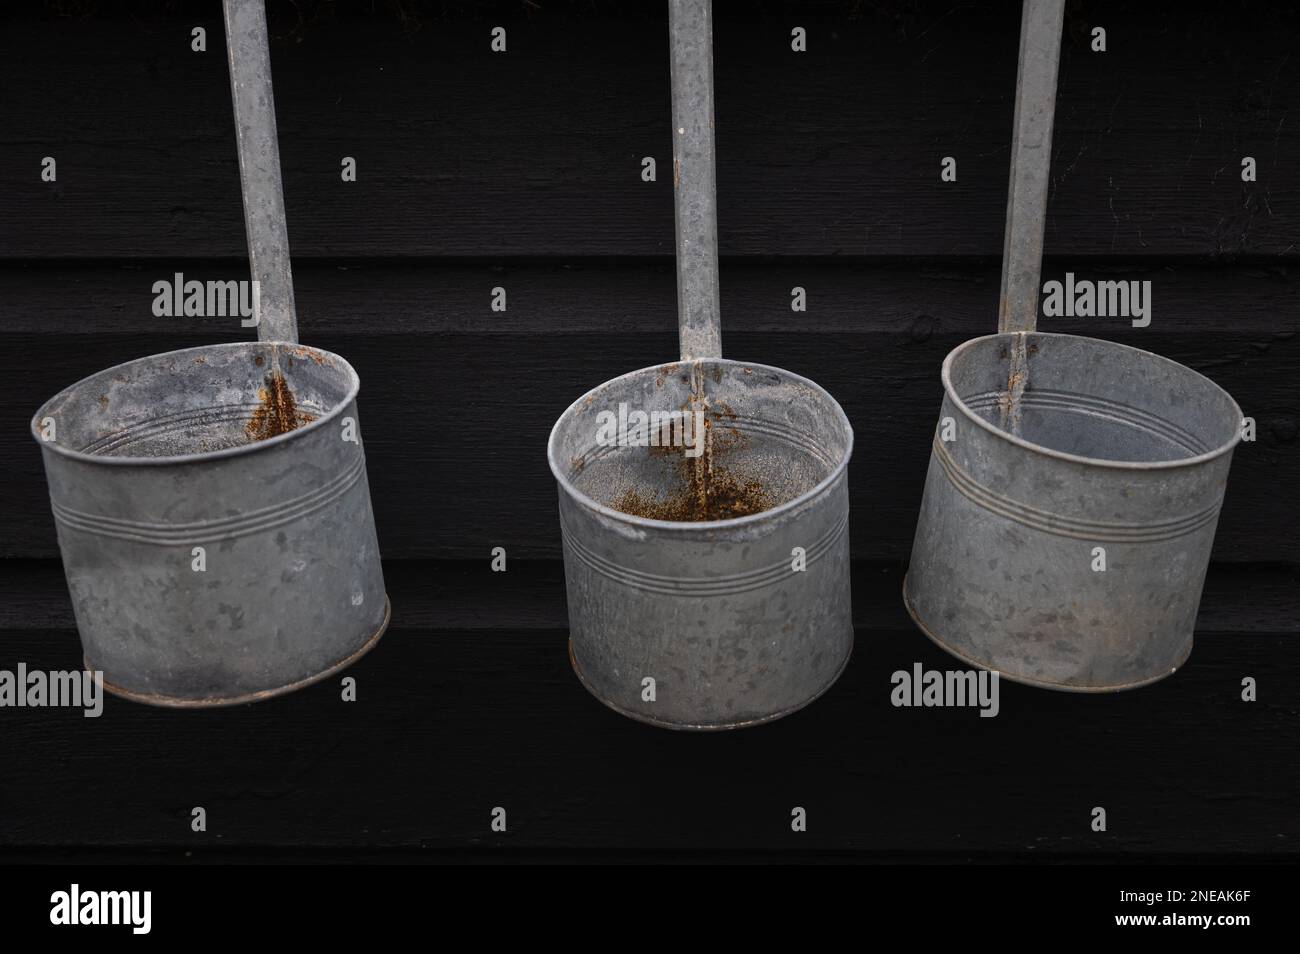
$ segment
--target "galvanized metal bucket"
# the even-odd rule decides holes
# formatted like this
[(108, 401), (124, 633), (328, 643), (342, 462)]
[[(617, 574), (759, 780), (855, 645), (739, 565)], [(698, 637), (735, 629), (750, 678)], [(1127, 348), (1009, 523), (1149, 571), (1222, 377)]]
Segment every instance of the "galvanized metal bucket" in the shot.
[[(559, 486), (573, 666), (582, 683), (603, 703), (634, 719), (673, 729), (715, 730), (747, 726), (779, 718), (811, 702), (833, 683), (849, 659), (853, 638), (849, 581), (847, 467), (854, 438), (846, 416), (830, 394), (805, 378), (777, 368), (722, 359), (718, 311), (710, 9), (700, 0), (672, 0), (670, 6), (681, 361), (634, 371), (591, 390), (562, 414), (549, 437), (548, 459)], [(670, 440), (647, 446), (601, 440), (601, 428), (621, 409), (653, 415), (680, 413), (703, 423), (695, 457)], [(660, 432), (653, 423), (639, 434), (654, 441)]]
[(296, 344), (296, 328), (271, 91), (265, 17), (260, 2), (227, 0), (225, 6), (250, 255), (261, 290), (259, 340), (162, 353), (102, 371), (65, 389), (39, 409), (31, 429), (41, 445), (63, 561), (88, 669), (103, 671), (106, 689), (126, 698), (158, 705), (194, 707), (250, 702), (299, 688), (345, 667), (375, 644), (389, 620), (356, 409), (359, 380), (350, 365), (336, 354)]
[(1146, 351), (1084, 337), (1036, 332), (1043, 226), (1061, 24), (1062, 0), (1026, 0), (1024, 13), (999, 334), (970, 340), (949, 354), (941, 370), (944, 392), (904, 594), (908, 610), (926, 635), (957, 658), (1020, 682), (1067, 691), (1112, 691), (1142, 686), (1172, 674), (1187, 658), (1233, 450), (1240, 436), (1241, 410), (1225, 391), (1195, 371)]

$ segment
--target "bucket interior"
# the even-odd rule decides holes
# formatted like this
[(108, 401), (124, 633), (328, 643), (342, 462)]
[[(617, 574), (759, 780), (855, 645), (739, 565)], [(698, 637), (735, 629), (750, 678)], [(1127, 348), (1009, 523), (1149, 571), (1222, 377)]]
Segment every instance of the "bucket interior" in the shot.
[(807, 493), (832, 474), (846, 458), (851, 446), (851, 431), (841, 408), (826, 392), (811, 382), (779, 369), (717, 359), (643, 369), (601, 385), (564, 414), (552, 435), (551, 460), (558, 477), (595, 502), (634, 516), (681, 522), (737, 518), (770, 510)]
[(60, 393), (38, 411), (33, 423), (38, 432), (52, 419), (57, 446), (93, 456), (125, 458), (154, 458), (201, 454), (253, 444), (311, 424), (351, 399), (357, 388), (355, 372), (343, 360), (330, 353), (300, 345), (252, 342), (183, 350), (147, 357), (94, 374)]
[(1216, 450), (1234, 441), (1240, 426), (1240, 411), (1231, 396), (1207, 378), (1175, 362), (1150, 353), (1101, 340), (1075, 336), (1032, 333), (1024, 336), (1024, 354), (1016, 355), (1016, 335), (1002, 334), (973, 340), (954, 351), (946, 369), (946, 383), (968, 409), (998, 428), (1044, 448), (1083, 457), (1122, 462), (1161, 462), (1187, 459)]

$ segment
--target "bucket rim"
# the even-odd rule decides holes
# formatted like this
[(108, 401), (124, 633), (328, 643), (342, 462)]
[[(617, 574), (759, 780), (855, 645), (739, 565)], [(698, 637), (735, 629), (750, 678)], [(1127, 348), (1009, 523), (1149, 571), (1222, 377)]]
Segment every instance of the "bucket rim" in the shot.
[[(1109, 340), (1088, 336), (1038, 331), (1029, 332), (1002, 332), (971, 338), (951, 350), (942, 363), (941, 378), (945, 393), (968, 420), (1005, 441), (1021, 448), (1044, 456), (1082, 465), (1125, 471), (1142, 471), (1163, 470), (1194, 466), (1211, 461), (1231, 452), (1241, 440), (1240, 422), (1242, 418), (1241, 407), (1226, 390), (1204, 374), (1159, 354)], [(1235, 410), (1238, 424), (1230, 440), (1216, 448), (1192, 457), (1155, 461), (1122, 461), (1078, 455), (1056, 450), (1011, 434), (995, 426), (970, 409), (954, 388), (951, 378), (952, 363), (964, 351), (990, 339), (1009, 338), (1017, 334), (1081, 340), (1136, 353), (1176, 367), (1194, 376), (1225, 397)]]
[[(552, 473), (560, 487), (584, 508), (626, 525), (644, 529), (685, 533), (746, 528), (802, 507), (830, 489), (845, 473), (854, 448), (854, 432), (847, 415), (836, 399), (825, 389), (810, 379), (779, 367), (718, 357), (704, 357), (669, 362), (642, 367), (603, 382), (587, 391), (561, 413), (552, 428), (547, 443), (547, 459)], [(747, 516), (705, 521), (669, 521), (628, 514), (600, 503), (576, 488), (556, 459), (556, 442), (561, 423), (580, 405), (597, 392), (618, 382), (661, 369), (701, 363), (718, 364), (776, 372), (817, 392), (826, 399), (837, 414), (846, 436), (844, 453), (828, 475), (807, 491), (775, 507)]]
[[(62, 389), (43, 403), (31, 418), (29, 431), (40, 447), (65, 458), (89, 464), (122, 467), (155, 466), (170, 466), (230, 458), (256, 453), (288, 442), (322, 427), (338, 417), (358, 396), (360, 385), (359, 376), (349, 362), (337, 354), (320, 348), (295, 342), (258, 340), (219, 343), (157, 353), (117, 364), (93, 373)], [(58, 400), (96, 377), (147, 361), (220, 351), (277, 346), (308, 351), (337, 362), (347, 377), (347, 390), (343, 398), (328, 411), (309, 423), (279, 435), (230, 448), (189, 454), (146, 457), (96, 455), (73, 449), (41, 438), (38, 425), (46, 410)]]

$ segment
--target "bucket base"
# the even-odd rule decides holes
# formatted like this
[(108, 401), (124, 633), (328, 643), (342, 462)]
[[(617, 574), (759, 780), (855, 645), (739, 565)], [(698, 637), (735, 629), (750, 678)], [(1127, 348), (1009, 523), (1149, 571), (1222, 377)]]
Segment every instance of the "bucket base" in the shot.
[(1163, 680), (1174, 674), (1189, 658), (1192, 647), (1190, 640), (1186, 651), (1169, 671), (1152, 677), (1132, 682), (1113, 685), (1089, 686), (1071, 685), (1040, 680), (993, 669), (985, 663), (974, 659), (951, 647), (922, 622), (913, 605), (907, 587), (907, 578), (905, 574), (902, 590), (903, 601), (909, 615), (919, 630), (936, 645), (955, 658), (976, 668), (998, 672), (999, 678), (1024, 685), (1064, 692), (1083, 693), (1111, 693), (1140, 688)]
[[(391, 605), (385, 593), (385, 613), (379, 628), (353, 653), (322, 671), (300, 680), (280, 687), (229, 697), (208, 697), (199, 699), (137, 692), (103, 681), (103, 688), (112, 695), (138, 703), (169, 708), (214, 708), (252, 703), (280, 696), (311, 685), (347, 668), (373, 648), (385, 632), (391, 620)], [(92, 674), (96, 669), (88, 659), (83, 658), (83, 668)]]
[(703, 724), (677, 723), (654, 719), (611, 702), (599, 694), (585, 677), (573, 651), (573, 643), (571, 638), (568, 642), (568, 655), (571, 666), (580, 683), (590, 694), (607, 707), (625, 717), (654, 727), (678, 731), (717, 732), (752, 727), (769, 723), (799, 711), (817, 700), (836, 683), (846, 667), (852, 655), (852, 646), (831, 679), (811, 697), (795, 706), (760, 718), (727, 723)]

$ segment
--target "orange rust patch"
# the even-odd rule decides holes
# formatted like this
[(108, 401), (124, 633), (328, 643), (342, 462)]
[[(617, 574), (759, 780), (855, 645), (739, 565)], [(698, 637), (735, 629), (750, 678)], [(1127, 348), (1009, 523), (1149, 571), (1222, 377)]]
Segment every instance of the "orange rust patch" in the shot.
[(668, 364), (659, 367), (657, 370), (656, 381), (656, 387), (661, 387), (668, 376), (676, 374), (679, 368), (679, 364)]
[(711, 431), (710, 435), (715, 441), (717, 450), (725, 451), (744, 446), (745, 439), (741, 432), (733, 423), (738, 417), (733, 408), (725, 402), (721, 402), (716, 405), (715, 416), (721, 426), (715, 430)]
[[(648, 500), (630, 488), (612, 505), (613, 509), (631, 515), (660, 520), (680, 522), (692, 522), (729, 519), (756, 514), (771, 509), (773, 503), (770, 495), (758, 480), (739, 477), (725, 470), (714, 469), (703, 482), (692, 476), (687, 485), (663, 500)], [(690, 472), (693, 476), (697, 472), (692, 467)]]
[[(671, 444), (671, 432), (661, 433), (659, 446), (651, 445), (645, 449), (655, 457), (676, 456), (680, 484), (666, 499), (649, 499), (630, 488), (610, 506), (620, 512), (651, 519), (679, 522), (693, 522), (730, 519), (760, 513), (772, 508), (777, 503), (760, 481), (737, 474), (715, 463), (715, 452), (724, 453), (743, 444), (743, 437), (735, 427), (715, 424), (736, 417), (732, 409), (723, 403), (721, 410), (705, 414), (703, 420), (705, 431), (702, 456), (686, 458), (686, 446)], [(682, 408), (688, 413), (693, 412), (695, 400), (689, 398)]]
[(274, 372), (265, 378), (266, 387), (258, 390), (259, 403), (245, 429), (251, 441), (260, 441), (286, 433), (315, 419), (314, 415), (298, 410), (295, 399), (283, 376)]

